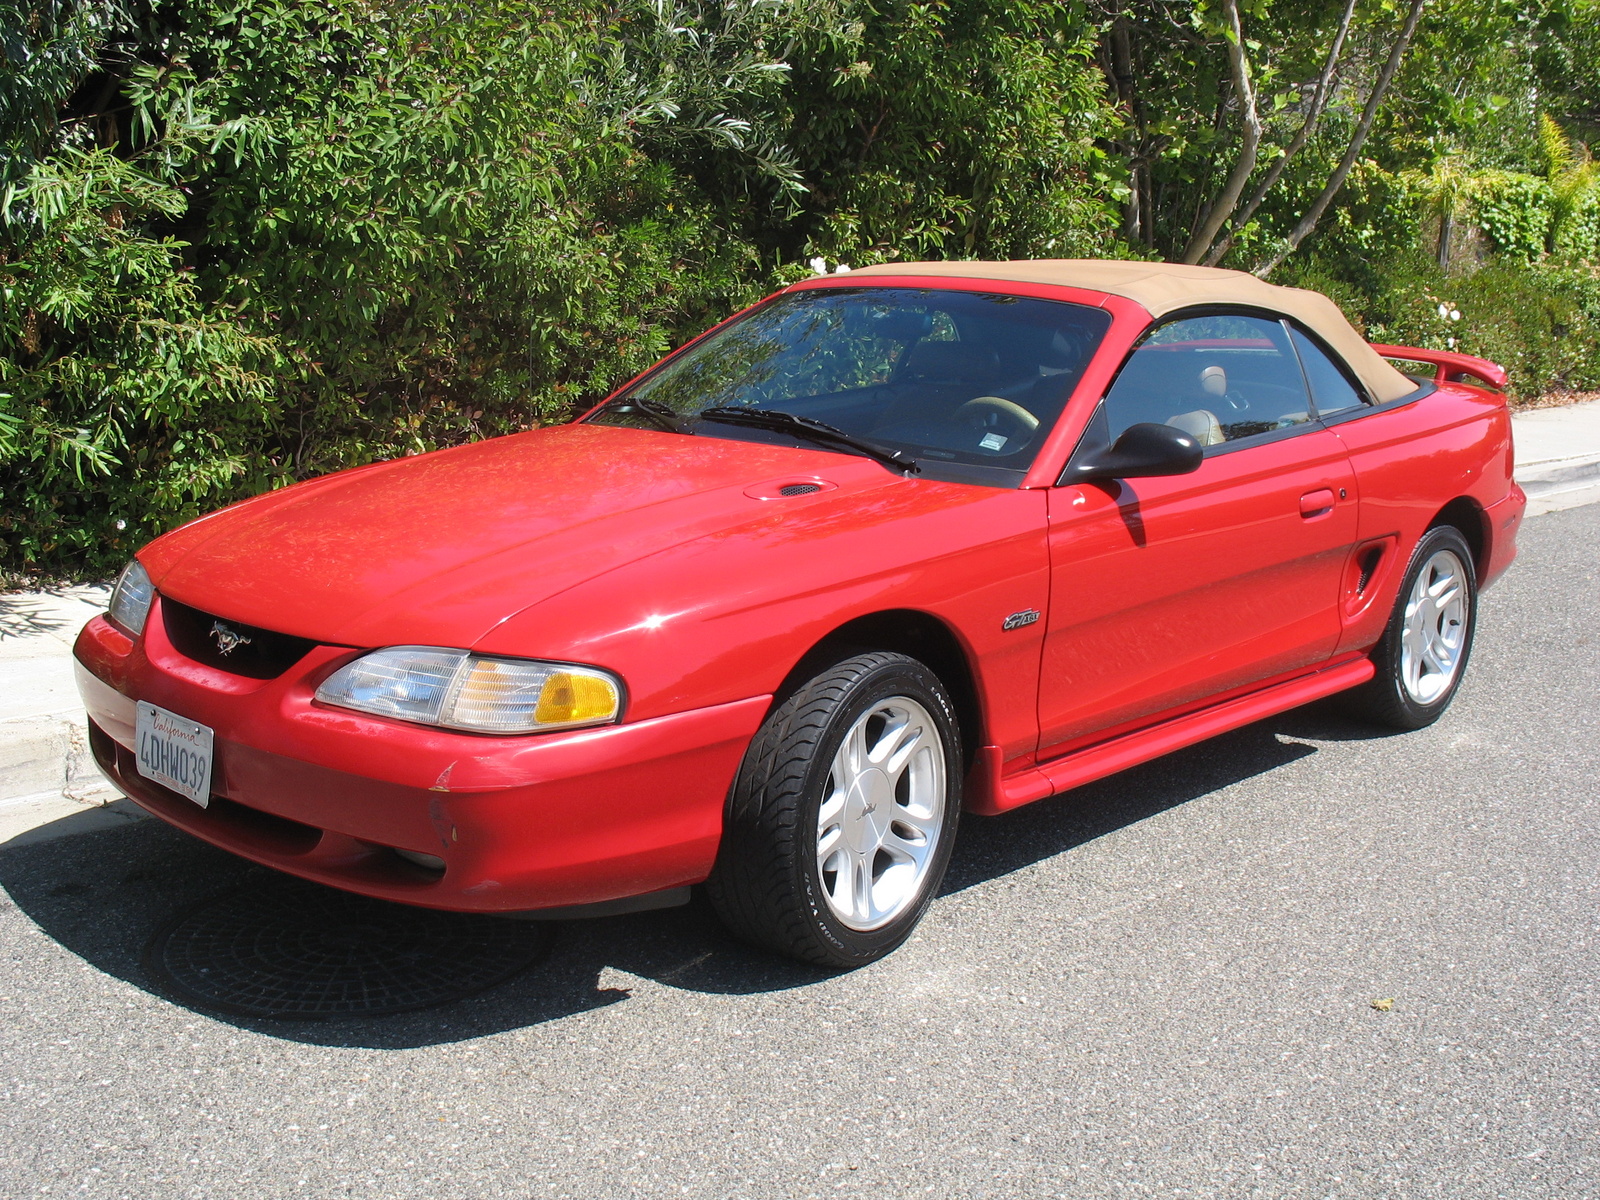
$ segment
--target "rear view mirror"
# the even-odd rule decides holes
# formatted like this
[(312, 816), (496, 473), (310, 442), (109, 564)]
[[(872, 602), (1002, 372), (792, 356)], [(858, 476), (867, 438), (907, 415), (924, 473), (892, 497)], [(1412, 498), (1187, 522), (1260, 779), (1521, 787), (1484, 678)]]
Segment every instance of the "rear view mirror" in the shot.
[(1176, 427), (1154, 423), (1139, 423), (1127, 427), (1110, 448), (1092, 451), (1074, 460), (1064, 474), (1062, 483), (1085, 482), (1100, 479), (1116, 479), (1187, 474), (1197, 470), (1202, 463), (1204, 450), (1196, 438)]

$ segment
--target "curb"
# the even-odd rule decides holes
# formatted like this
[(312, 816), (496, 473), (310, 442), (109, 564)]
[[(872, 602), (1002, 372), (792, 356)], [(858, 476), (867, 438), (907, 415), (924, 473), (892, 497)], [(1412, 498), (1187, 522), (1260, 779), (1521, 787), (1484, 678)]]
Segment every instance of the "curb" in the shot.
[(121, 824), (142, 814), (101, 775), (86, 744), (86, 732), (82, 718), (53, 715), (0, 721), (0, 849)]
[(1590, 453), (1518, 464), (1515, 472), (1516, 478), (1530, 496), (1545, 495), (1588, 485), (1600, 481), (1600, 453)]
[(86, 724), (73, 675), (72, 644), (83, 623), (106, 606), (108, 588), (88, 585), (0, 597), (0, 847), (14, 845), (126, 822), (136, 809), (100, 774), (87, 743)]
[(102, 797), (93, 801), (74, 798), (58, 793), (47, 793), (0, 802), (0, 853), (77, 834), (121, 827), (145, 818), (147, 814), (107, 785)]
[(1514, 476), (1528, 496), (1528, 516), (1600, 502), (1600, 454), (1590, 453), (1518, 464)]
[(83, 721), (74, 714), (16, 719), (0, 722), (0, 807), (43, 794), (59, 794), (74, 798), (87, 797), (111, 786), (103, 780), (88, 748)]

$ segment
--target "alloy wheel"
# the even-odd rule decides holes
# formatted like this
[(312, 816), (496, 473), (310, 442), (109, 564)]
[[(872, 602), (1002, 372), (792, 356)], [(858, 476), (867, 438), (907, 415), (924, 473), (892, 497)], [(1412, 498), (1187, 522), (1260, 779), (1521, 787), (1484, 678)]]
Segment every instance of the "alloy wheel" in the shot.
[(1432, 704), (1448, 691), (1461, 666), (1467, 635), (1467, 593), (1464, 563), (1452, 550), (1441, 549), (1430, 556), (1417, 576), (1406, 605), (1401, 636), (1401, 680), (1409, 696), (1420, 705)]
[(833, 915), (848, 928), (864, 931), (883, 927), (918, 901), (945, 824), (946, 792), (945, 751), (938, 727), (924, 705), (906, 696), (892, 696), (877, 702), (852, 723), (833, 758), (818, 813), (817, 862), (824, 898)]

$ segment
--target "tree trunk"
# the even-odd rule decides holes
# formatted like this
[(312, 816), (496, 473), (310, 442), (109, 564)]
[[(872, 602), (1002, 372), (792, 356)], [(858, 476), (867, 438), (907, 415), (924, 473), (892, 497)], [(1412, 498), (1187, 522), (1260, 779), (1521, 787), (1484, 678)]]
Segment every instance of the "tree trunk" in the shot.
[(1149, 222), (1140, 186), (1144, 165), (1144, 122), (1135, 84), (1135, 75), (1128, 17), (1119, 15), (1113, 23), (1109, 44), (1109, 75), (1116, 91), (1118, 106), (1124, 113), (1130, 131), (1122, 146), (1128, 164), (1130, 193), (1125, 205), (1123, 229), (1125, 239), (1132, 245), (1143, 239)]
[(1231, 248), (1238, 232), (1248, 223), (1282, 175), (1290, 161), (1304, 146), (1316, 129), (1332, 93), (1332, 81), (1353, 17), (1356, 0), (1346, 0), (1346, 5), (1317, 83), (1305, 119), (1280, 158), (1271, 167), (1231, 225), (1230, 232), (1218, 242), (1204, 258), (1204, 265), (1216, 266)]
[(1315, 227), (1353, 168), (1371, 128), (1386, 92), (1411, 40), (1426, 0), (1412, 0), (1405, 23), (1375, 84), (1352, 140), (1337, 168), (1322, 191), (1291, 232), (1283, 247), (1253, 273), (1264, 279), (1290, 254), (1294, 252)]
[(1223, 224), (1236, 208), (1245, 186), (1257, 163), (1262, 129), (1236, 0), (1222, 0), (1228, 27), (1228, 58), (1231, 79), (1241, 114), (1242, 135), (1238, 159), (1221, 192), (1205, 212), (1181, 256), (1184, 263), (1197, 264)]

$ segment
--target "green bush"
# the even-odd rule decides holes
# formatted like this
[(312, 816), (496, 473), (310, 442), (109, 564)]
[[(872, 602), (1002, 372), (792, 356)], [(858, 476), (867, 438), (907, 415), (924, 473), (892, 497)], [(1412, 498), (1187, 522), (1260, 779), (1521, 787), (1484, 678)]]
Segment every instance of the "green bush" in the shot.
[[(1089, 246), (1114, 213), (1091, 174), (1100, 101), (1083, 29), (1051, 5), (965, 0), (945, 8), (876, 9), (826, 0), (624, 0), (534, 9), (502, 0), (466, 7), (378, 0), (183, 0), (131, 11), (109, 0), (0, 0), (7, 27), (24, 31), (23, 71), (0, 87), (5, 157), (0, 235), (0, 571), (108, 571), (147, 538), (193, 515), (272, 485), (342, 467), (564, 419), (728, 312), (808, 272), (805, 259), (940, 253), (952, 241), (978, 252), (1032, 254)], [(876, 136), (856, 136), (864, 104), (881, 114)]]
[(1475, 199), (1473, 216), (1499, 255), (1527, 262), (1537, 259), (1545, 253), (1553, 220), (1553, 190), (1546, 181), (1532, 176), (1507, 173), (1499, 177)]
[(1445, 275), (1429, 255), (1415, 251), (1371, 264), (1357, 275), (1346, 264), (1311, 261), (1281, 279), (1331, 295), (1373, 342), (1453, 350), (1499, 362), (1509, 373), (1508, 390), (1514, 400), (1533, 400), (1554, 389), (1600, 389), (1600, 276), (1591, 266), (1547, 259), (1532, 265), (1518, 258), (1496, 259), (1470, 275)]
[[(1131, 6), (1117, 14), (1044, 0), (568, 0), (536, 7), (500, 0), (0, 0), (0, 575), (108, 572), (148, 538), (200, 512), (296, 478), (566, 418), (716, 319), (809, 272), (809, 259), (859, 264), (905, 258), (1161, 255), (1179, 247), (1236, 153), (1224, 44), (1209, 7)], [(1553, 0), (1533, 15), (1439, 0), (1345, 192), (1281, 277), (1329, 291), (1380, 338), (1457, 347), (1507, 363), (1517, 394), (1600, 385), (1600, 300), (1589, 260), (1600, 254), (1600, 199), (1585, 147), (1542, 110), (1565, 94), (1575, 112), (1595, 94), (1593, 0)], [(1246, 11), (1272, 143), (1284, 142), (1339, 5), (1264, 6)], [(1236, 253), (1260, 258), (1321, 187), (1349, 136), (1357, 88), (1342, 97), (1239, 240)], [(1485, 228), (1497, 257), (1472, 278), (1444, 277), (1418, 242), (1426, 217), (1456, 211)], [(1351, 44), (1358, 58), (1388, 43), (1393, 15), (1365, 5)], [(1143, 31), (1121, 76), (1111, 46), (1119, 32)]]
[[(735, 159), (743, 154), (737, 121), (699, 122), (680, 96), (615, 70), (620, 36), (594, 19), (482, 8), (466, 23), (456, 11), (345, 0), (332, 6), (201, 1), (167, 10), (168, 27), (143, 31), (146, 58), (106, 86), (132, 109), (119, 127), (71, 117), (56, 130), (57, 146), (10, 185), (1, 253), (0, 507), (5, 569), (72, 567), (104, 572), (150, 536), (211, 507), (293, 478), (562, 418), (772, 282), (772, 270), (750, 246), (714, 224), (703, 195), (643, 149), (654, 125), (677, 119), (676, 137)], [(725, 102), (741, 85), (727, 62), (711, 61)], [(650, 9), (645, 14), (670, 29), (672, 12)]]
[(800, 39), (791, 58), (794, 70), (787, 96), (786, 134), (812, 188), (804, 205), (774, 234), (791, 256), (873, 263), (898, 259), (1068, 257), (1105, 252), (1116, 227), (1121, 175), (1097, 143), (1116, 125), (1095, 60), (1095, 29), (1082, 9), (1050, 0), (952, 0), (934, 5), (902, 0), (859, 1)]
[(0, 517), (9, 565), (47, 559), (107, 564), (160, 529), (165, 514), (195, 512), (224, 497), (262, 489), (284, 477), (267, 458), (253, 451), (280, 415), (287, 387), (305, 368), (222, 306), (203, 304), (192, 273), (175, 265), (179, 244), (133, 231), (142, 217), (181, 213), (185, 199), (175, 188), (144, 177), (105, 151), (67, 154), (33, 172), (29, 192), (34, 234), (0, 273), (6, 304), (0, 312), (0, 336), (18, 349), (0, 360)]

